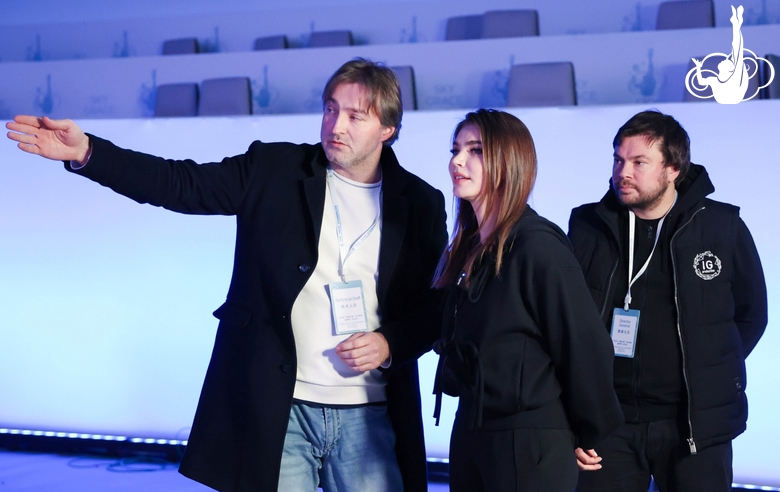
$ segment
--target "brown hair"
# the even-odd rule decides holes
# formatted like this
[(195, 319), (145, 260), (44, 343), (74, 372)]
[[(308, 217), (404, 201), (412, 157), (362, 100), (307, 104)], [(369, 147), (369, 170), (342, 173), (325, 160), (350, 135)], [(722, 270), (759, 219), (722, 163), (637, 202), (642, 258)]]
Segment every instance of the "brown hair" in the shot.
[(390, 68), (382, 64), (358, 57), (344, 64), (331, 76), (326, 85), (322, 97), (323, 107), (330, 101), (337, 87), (343, 84), (357, 83), (366, 88), (369, 108), (379, 117), (382, 126), (395, 128), (394, 133), (383, 143), (389, 146), (397, 140), (400, 131), (403, 112), (399, 83), (394, 71)]
[(495, 226), (484, 242), (478, 242), (480, 228), (471, 203), (456, 197), (456, 218), (450, 244), (441, 257), (433, 283), (434, 287), (442, 287), (454, 281), (464, 271), (467, 285), (475, 263), (487, 253), (494, 251), (496, 255), (495, 272), (498, 276), (502, 264), (504, 248), (513, 227), (520, 218), (525, 208), (536, 178), (537, 163), (534, 142), (527, 127), (516, 117), (508, 113), (496, 110), (482, 109), (468, 114), (456, 127), (453, 136), (453, 141), (464, 126), (473, 123), (479, 130), (482, 143), (483, 169), (482, 200), (486, 205), (485, 218), (495, 217)]
[(664, 159), (664, 166), (680, 171), (675, 181), (676, 185), (682, 181), (690, 167), (690, 142), (688, 134), (680, 124), (671, 116), (662, 113), (656, 110), (648, 110), (636, 114), (619, 129), (613, 141), (613, 150), (621, 145), (624, 139), (633, 136), (644, 136), (649, 146), (655, 142), (659, 142), (660, 150)]

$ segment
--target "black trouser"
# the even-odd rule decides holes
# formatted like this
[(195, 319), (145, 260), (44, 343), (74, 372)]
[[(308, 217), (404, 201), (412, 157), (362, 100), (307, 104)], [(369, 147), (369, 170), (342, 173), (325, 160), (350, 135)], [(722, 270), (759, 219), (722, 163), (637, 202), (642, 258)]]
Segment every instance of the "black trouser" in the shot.
[(574, 437), (569, 429), (526, 428), (491, 431), (476, 429), (466, 429), (455, 420), (450, 446), (450, 492), (573, 492), (577, 482), (577, 467), (574, 452)]
[(652, 476), (660, 492), (730, 492), (733, 475), (732, 470), (732, 452), (731, 441), (703, 449), (694, 455), (690, 454), (686, 440), (680, 436), (677, 420), (665, 420), (649, 423), (626, 423), (595, 449), (602, 458), (602, 469), (595, 471), (580, 471), (578, 492), (646, 492)]

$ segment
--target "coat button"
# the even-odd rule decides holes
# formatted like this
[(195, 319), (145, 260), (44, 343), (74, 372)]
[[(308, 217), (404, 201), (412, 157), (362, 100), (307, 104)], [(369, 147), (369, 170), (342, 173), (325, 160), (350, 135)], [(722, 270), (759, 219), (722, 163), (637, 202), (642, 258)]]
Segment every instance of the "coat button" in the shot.
[(292, 369), (292, 365), (290, 364), (283, 364), (281, 367), (282, 371), (286, 373), (289, 373)]
[(298, 267), (300, 271), (304, 273), (308, 272), (311, 268), (308, 264), (302, 264)]

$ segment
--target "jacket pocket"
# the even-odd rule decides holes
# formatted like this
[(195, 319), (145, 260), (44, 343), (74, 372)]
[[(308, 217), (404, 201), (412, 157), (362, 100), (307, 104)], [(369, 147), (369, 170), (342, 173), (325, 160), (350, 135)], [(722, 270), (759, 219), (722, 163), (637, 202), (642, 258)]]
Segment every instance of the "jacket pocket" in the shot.
[(247, 326), (252, 316), (252, 312), (237, 305), (229, 301), (227, 301), (216, 310), (212, 314), (222, 322), (231, 325), (242, 328)]

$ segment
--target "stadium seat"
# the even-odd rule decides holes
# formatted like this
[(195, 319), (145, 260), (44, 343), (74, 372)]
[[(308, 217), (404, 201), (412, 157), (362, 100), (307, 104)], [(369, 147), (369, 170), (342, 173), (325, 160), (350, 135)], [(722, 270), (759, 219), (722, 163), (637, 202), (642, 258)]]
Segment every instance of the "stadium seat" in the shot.
[(567, 62), (555, 62), (553, 63), (542, 63), (513, 65), (510, 71), (509, 84), (507, 95), (507, 107), (568, 106), (577, 104), (573, 63)]

